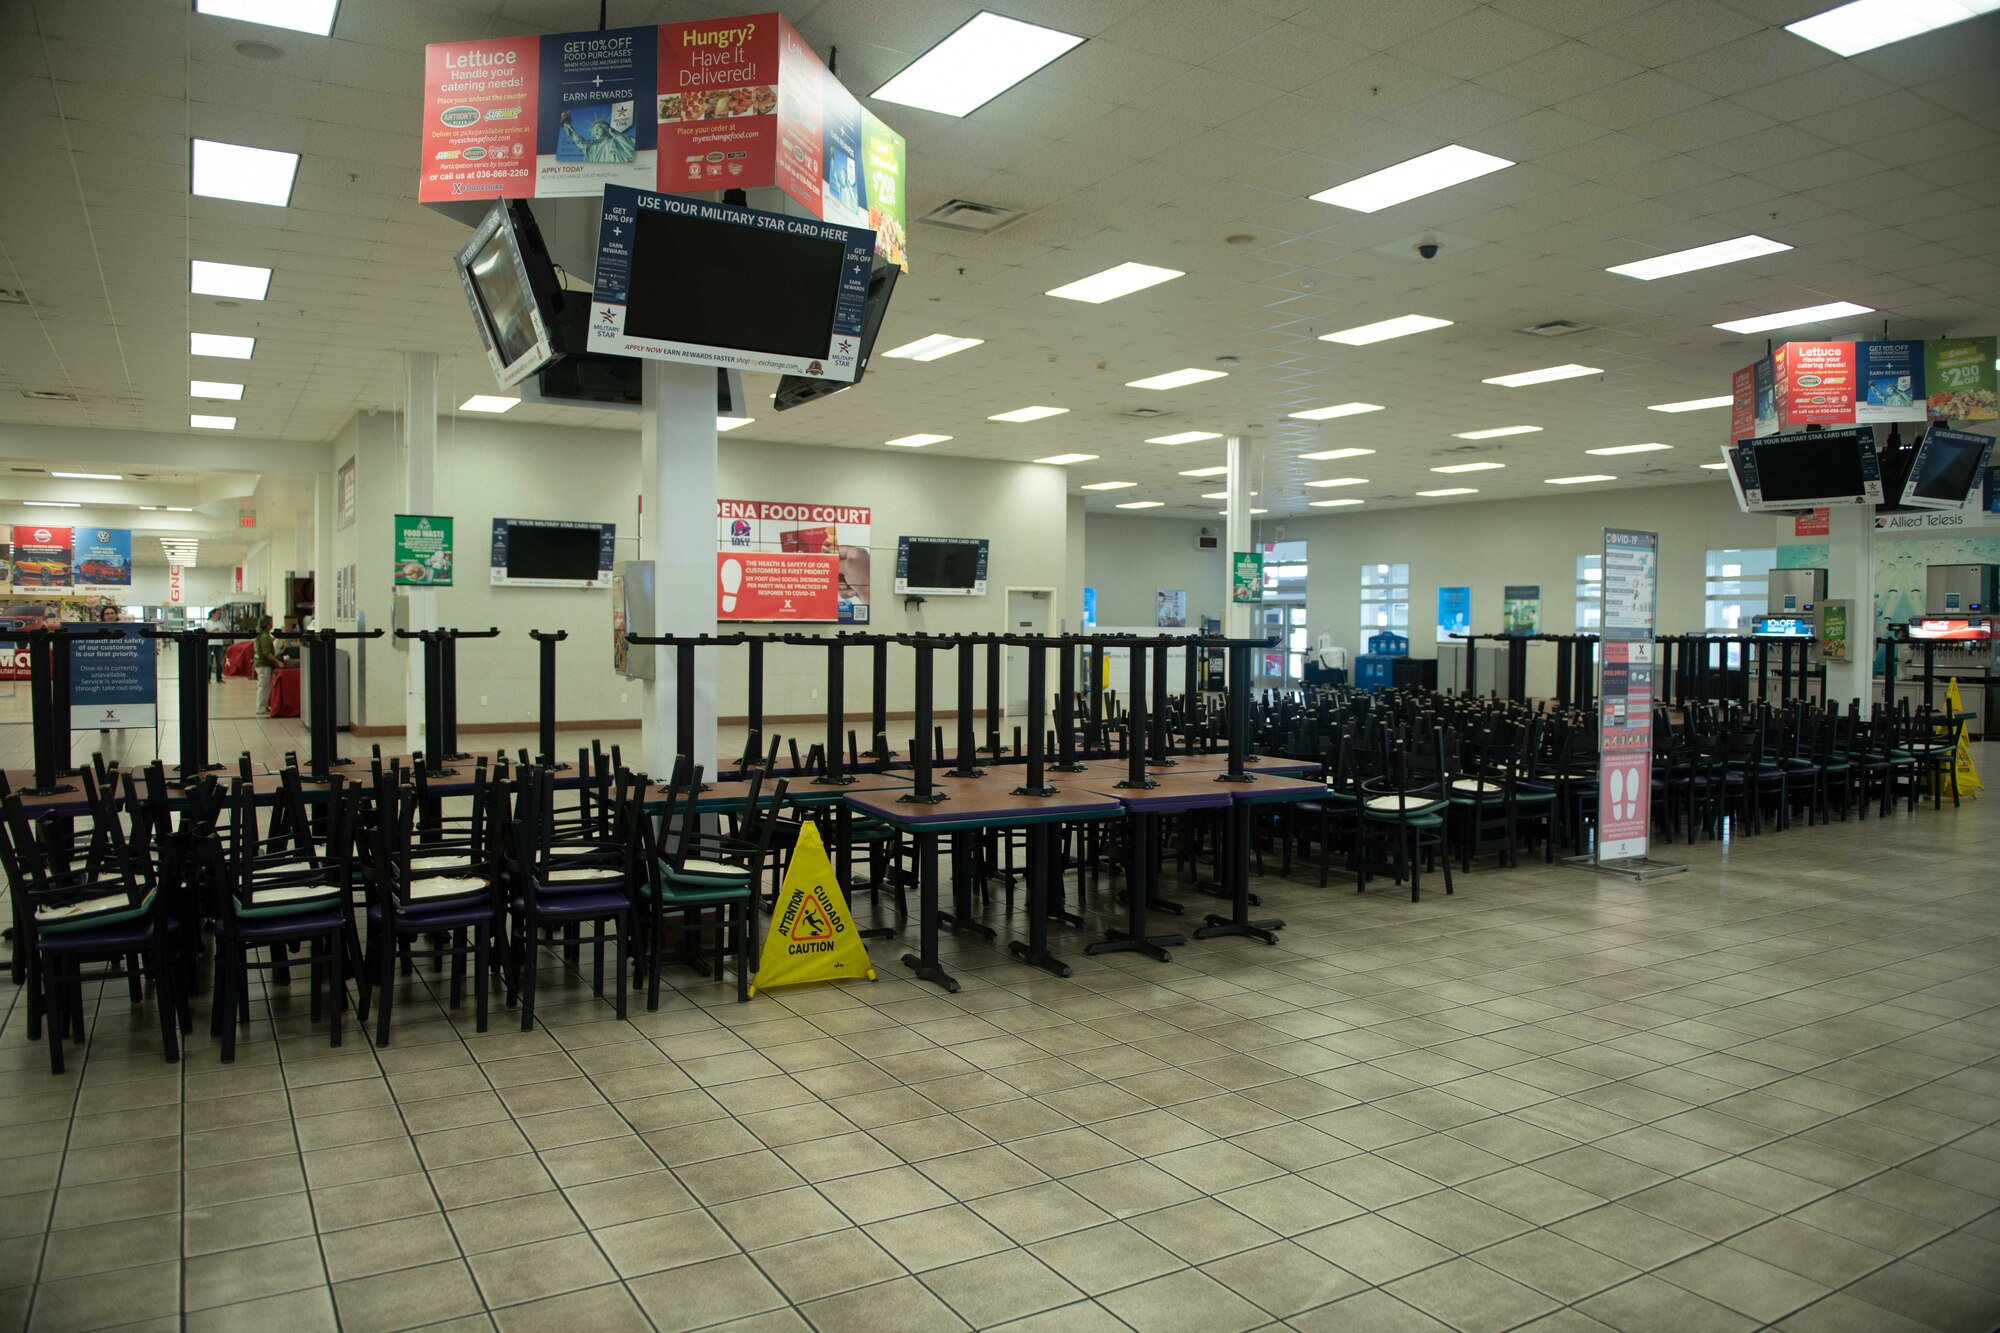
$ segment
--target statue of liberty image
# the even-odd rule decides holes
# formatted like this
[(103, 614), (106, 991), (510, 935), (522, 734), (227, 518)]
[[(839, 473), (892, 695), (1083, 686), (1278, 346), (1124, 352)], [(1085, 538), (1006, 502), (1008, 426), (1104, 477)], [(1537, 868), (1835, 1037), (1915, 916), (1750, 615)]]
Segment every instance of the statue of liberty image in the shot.
[(587, 138), (574, 127), (569, 110), (561, 112), (559, 125), (562, 132), (582, 155), (585, 161), (596, 163), (632, 163), (636, 156), (636, 141), (632, 132), (615, 129), (607, 116), (590, 122)]

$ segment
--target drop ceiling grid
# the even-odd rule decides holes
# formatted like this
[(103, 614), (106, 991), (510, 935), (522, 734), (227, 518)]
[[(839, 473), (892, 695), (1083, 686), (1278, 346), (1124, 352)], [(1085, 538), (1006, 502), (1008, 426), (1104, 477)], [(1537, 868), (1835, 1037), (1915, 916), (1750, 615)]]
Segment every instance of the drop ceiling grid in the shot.
[[(1216, 4), (1198, 0), (1038, 0), (1005, 8), (1091, 37), (1078, 51), (965, 121), (879, 106), (909, 136), (913, 212), (956, 194), (1029, 210), (1013, 228), (983, 239), (913, 225), (913, 270), (888, 318), (884, 347), (940, 330), (987, 338), (986, 345), (934, 364), (878, 361), (866, 387), (794, 414), (757, 413), (756, 437), (866, 448), (919, 429), (955, 436), (929, 452), (1025, 459), (1074, 450), (1101, 454), (1071, 480), (1135, 479), (1133, 492), (1091, 493), (1093, 508), (1145, 493), (1189, 514), (1215, 509), (1179, 471), (1220, 447), (1145, 445), (1145, 437), (1193, 428), (1249, 430), (1279, 486), (1259, 507), (1302, 513), (1316, 465), (1295, 455), (1348, 442), (1372, 449), (1363, 499), (1430, 488), (1453, 432), (1522, 420), (1549, 427), (1503, 450), (1508, 468), (1480, 476), (1481, 498), (1535, 491), (1595, 442), (1667, 441), (1663, 480), (1692, 478), (1722, 432), (1716, 413), (1648, 414), (1646, 403), (1711, 394), (1764, 344), (1710, 329), (1721, 318), (1837, 298), (1864, 300), (1915, 333), (2000, 326), (1996, 96), (1976, 76), (2000, 59), (2000, 23), (1989, 19), (1844, 62), (1776, 28), (1811, 4), (1541, 0)], [(446, 257), (463, 230), (414, 204), (415, 120), (423, 41), (574, 25), (576, 5), (546, 0), (438, 4), (345, 0), (337, 37), (325, 40), (188, 15), (178, 0), (33, 5), (72, 89), (74, 164), (62, 151), (47, 77), (0, 59), (0, 106), (31, 112), (0, 164), (23, 188), (0, 202), (0, 234), (36, 307), (0, 309), (0, 419), (179, 428), (187, 376), (246, 380), (245, 432), (291, 439), (328, 439), (357, 407), (396, 405), (396, 351), (432, 349), (455, 392), (490, 387)], [(869, 89), (974, 11), (973, 4), (829, 0), (790, 11), (816, 48), (838, 45), (849, 85)], [(1375, 215), (1346, 214), (1303, 195), (1450, 140), (1517, 157), (1517, 168)], [(189, 122), (197, 132), (304, 151), (294, 206), (281, 212), (180, 194)], [(161, 236), (160, 215), (188, 216), (196, 256), (275, 265), (271, 300), (230, 310), (193, 298), (195, 327), (261, 338), (250, 364), (184, 358), (186, 249)], [(1602, 272), (1606, 264), (1758, 229), (1802, 245), (1797, 252), (1645, 286)], [(1051, 302), (1044, 289), (1130, 258), (1186, 269), (1189, 277), (1102, 307)], [(107, 369), (109, 315), (75, 255), (79, 179), (129, 343), (133, 392)], [(1456, 320), (1455, 328), (1363, 349), (1316, 341), (1327, 330), (1413, 311)], [(1603, 377), (1509, 391), (1478, 380), (1571, 358), (1605, 368)], [(1230, 378), (1164, 394), (1124, 388), (1126, 379), (1237, 356)], [(80, 405), (35, 404), (17, 393), (55, 372), (59, 353), (86, 394)], [(1356, 397), (1390, 410), (1315, 427), (1285, 414)], [(1067, 416), (1016, 427), (984, 418), (1032, 401), (1072, 407)], [(521, 406), (515, 418), (617, 427), (630, 418)], [(1544, 343), (1511, 330), (1563, 316), (1598, 328)], [(760, 7), (673, 4), (617, 21), (753, 12)], [(284, 61), (247, 61), (229, 45), (246, 37), (285, 47)], [(1426, 232), (1459, 238), (1429, 265), (1409, 249)], [(165, 45), (190, 57), (163, 70), (139, 55)], [(1142, 405), (1168, 413), (1149, 422), (1120, 415)]]

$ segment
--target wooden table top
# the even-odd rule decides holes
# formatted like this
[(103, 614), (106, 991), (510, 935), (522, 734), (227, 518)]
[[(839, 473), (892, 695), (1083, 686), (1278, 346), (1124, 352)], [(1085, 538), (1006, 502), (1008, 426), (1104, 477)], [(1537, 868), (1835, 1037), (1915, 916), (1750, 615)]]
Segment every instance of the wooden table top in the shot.
[(933, 789), (949, 798), (933, 805), (900, 800), (901, 793), (879, 792), (850, 793), (848, 799), (856, 808), (892, 823), (906, 826), (981, 825), (1000, 827), (1015, 823), (1070, 818), (1103, 818), (1122, 811), (1122, 804), (1067, 781), (1072, 775), (1045, 773), (1045, 781), (1057, 791), (1051, 797), (1016, 793), (1025, 778), (1025, 769), (1009, 766), (976, 778), (934, 777)]

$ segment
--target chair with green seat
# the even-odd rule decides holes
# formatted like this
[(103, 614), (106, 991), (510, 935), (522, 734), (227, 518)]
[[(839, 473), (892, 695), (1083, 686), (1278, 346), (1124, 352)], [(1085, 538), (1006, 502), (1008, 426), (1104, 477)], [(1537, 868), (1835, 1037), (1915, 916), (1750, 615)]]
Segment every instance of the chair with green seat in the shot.
[[(1295, 833), (1308, 827), (1318, 845), (1319, 885), (1325, 888), (1328, 883), (1330, 858), (1335, 834), (1343, 831), (1351, 835), (1362, 801), (1358, 771), (1358, 753), (1361, 748), (1357, 735), (1343, 732), (1335, 736), (1336, 753), (1329, 756), (1322, 770), (1327, 794), (1307, 801), (1286, 804), (1284, 808), (1289, 818), (1293, 820)], [(1281, 875), (1288, 875), (1295, 836), (1286, 839)]]
[(1386, 758), (1386, 776), (1362, 784), (1357, 855), (1357, 892), (1366, 892), (1369, 874), (1371, 838), (1380, 847), (1398, 884), (1408, 872), (1412, 902), (1420, 901), (1420, 868), (1428, 853), (1441, 863), (1447, 895), (1454, 893), (1446, 834), (1446, 769), (1442, 730), (1434, 730), (1427, 740), (1391, 748)]
[(1945, 784), (1949, 784), (1955, 810), (1960, 807), (1957, 754), (1965, 720), (1947, 709), (1943, 714), (1920, 712), (1912, 716), (1904, 747), (1911, 757), (1916, 772), (1912, 787), (1912, 802), (1922, 788), (1929, 788), (1934, 809), (1941, 809)]
[(739, 1003), (748, 1001), (751, 964), (750, 926), (762, 885), (765, 864), (787, 798), (788, 781), (779, 779), (768, 802), (759, 799), (763, 773), (753, 771), (739, 822), (740, 837), (728, 838), (700, 833), (701, 765), (689, 769), (678, 830), (667, 831), (665, 815), (657, 824), (641, 812), (627, 823), (642, 849), (644, 872), (638, 881), (644, 926), (649, 1011), (657, 1009), (665, 935), (669, 917), (679, 915), (684, 938), (694, 938), (709, 930), (717, 933), (712, 976), (721, 980), (725, 958), (733, 958)]

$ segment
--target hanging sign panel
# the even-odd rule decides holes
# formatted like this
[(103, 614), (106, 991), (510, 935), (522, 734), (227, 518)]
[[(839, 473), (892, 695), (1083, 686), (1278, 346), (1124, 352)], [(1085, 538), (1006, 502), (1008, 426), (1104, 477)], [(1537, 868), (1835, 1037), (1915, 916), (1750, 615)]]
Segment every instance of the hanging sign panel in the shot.
[(157, 702), (156, 654), (153, 642), (140, 636), (138, 624), (107, 626), (120, 632), (116, 638), (80, 638), (69, 643), (71, 730), (147, 729), (156, 726)]
[(1653, 673), (1658, 573), (1658, 533), (1606, 528), (1601, 562), (1602, 640), (1600, 647), (1600, 692), (1597, 862), (1645, 858), (1650, 817)]
[(1606, 528), (1601, 570), (1602, 630), (1605, 639), (1650, 639), (1654, 636), (1657, 587), (1657, 533)]
[[(717, 502), (718, 554), (717, 619), (726, 621), (785, 620), (869, 624), (871, 612), (872, 555), (870, 545), (871, 511), (865, 507), (821, 503), (722, 499)], [(755, 554), (756, 561), (725, 558)], [(779, 574), (789, 564), (790, 574)]]
[(535, 197), (594, 196), (608, 183), (650, 187), (657, 181), (655, 93), (658, 64), (655, 27), (639, 27), (594, 32), (561, 34), (543, 38), (539, 58), (539, 99), (536, 125)]
[(12, 568), (13, 588), (16, 593), (55, 593), (70, 591), (74, 582), (74, 552), (73, 529), (17, 524), (12, 530)]

